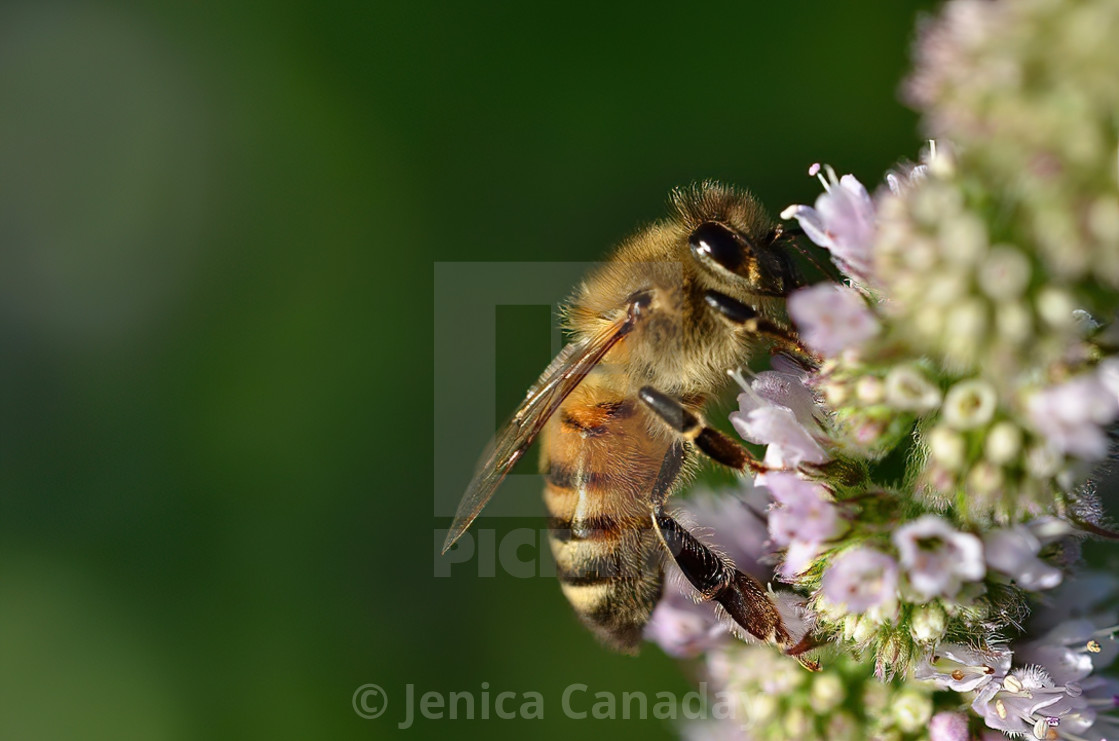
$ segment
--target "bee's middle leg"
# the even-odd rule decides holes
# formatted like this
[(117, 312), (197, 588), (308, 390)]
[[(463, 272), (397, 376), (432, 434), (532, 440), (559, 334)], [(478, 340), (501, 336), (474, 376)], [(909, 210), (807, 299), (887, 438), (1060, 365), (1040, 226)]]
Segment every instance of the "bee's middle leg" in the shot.
[(715, 428), (709, 426), (698, 416), (672, 397), (649, 386), (645, 386), (639, 390), (639, 397), (644, 404), (672, 429), (684, 439), (694, 443), (698, 449), (716, 462), (740, 471), (748, 470), (758, 473), (765, 471), (766, 467), (746, 448)]

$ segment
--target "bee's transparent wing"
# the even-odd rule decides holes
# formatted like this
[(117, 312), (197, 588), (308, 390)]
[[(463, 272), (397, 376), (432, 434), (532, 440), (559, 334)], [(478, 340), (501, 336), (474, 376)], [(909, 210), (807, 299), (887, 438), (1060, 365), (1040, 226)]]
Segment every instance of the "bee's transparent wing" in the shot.
[(530, 446), (553, 413), (605, 355), (632, 328), (632, 319), (614, 323), (592, 338), (568, 345), (560, 352), (529, 391), (523, 403), (487, 448), (458, 507), (454, 521), (443, 545), (444, 554), (465, 531), (482, 510), (504, 478)]

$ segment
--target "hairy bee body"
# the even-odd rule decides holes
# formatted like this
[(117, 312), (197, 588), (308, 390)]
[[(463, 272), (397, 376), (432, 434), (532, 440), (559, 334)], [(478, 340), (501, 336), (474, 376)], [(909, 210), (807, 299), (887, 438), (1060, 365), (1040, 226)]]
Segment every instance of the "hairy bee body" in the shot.
[[(644, 382), (673, 395), (710, 394), (726, 387), (726, 370), (744, 365), (758, 348), (758, 336), (728, 327), (705, 303), (705, 291), (718, 290), (757, 309), (761, 316), (784, 319), (784, 298), (795, 278), (785, 246), (764, 247), (776, 225), (749, 193), (719, 185), (707, 183), (673, 192), (671, 216), (645, 228), (623, 241), (607, 261), (582, 282), (565, 312), (565, 325), (575, 340), (591, 336), (622, 311), (628, 298), (638, 291), (653, 290), (653, 302), (648, 321), (608, 355), (608, 362), (625, 369), (634, 390)], [(744, 257), (741, 280), (728, 282), (725, 276), (706, 270), (693, 256), (688, 238), (702, 223), (723, 223), (754, 243), (754, 254)]]
[[(541, 473), (546, 476), (544, 499), (550, 514), (551, 545), (562, 590), (584, 623), (607, 645), (626, 652), (634, 651), (662, 590), (664, 553), (650, 520), (649, 494), (674, 437), (637, 399), (639, 388), (651, 385), (679, 398), (684, 406), (698, 413), (707, 399), (727, 385), (727, 370), (745, 364), (757, 347), (757, 338), (728, 327), (707, 305), (703, 295), (713, 287), (726, 292), (726, 282), (705, 272), (692, 256), (688, 238), (702, 222), (724, 223), (761, 245), (774, 227), (751, 197), (735, 190), (709, 186), (677, 192), (673, 217), (646, 228), (622, 244), (608, 262), (584, 281), (566, 312), (566, 324), (576, 340), (593, 336), (622, 312), (630, 295), (652, 289), (649, 320), (611, 349), (577, 389), (563, 403), (542, 431)], [(784, 253), (776, 250), (758, 253), (748, 271), (748, 290), (735, 297), (758, 308), (761, 313), (781, 317), (791, 269)], [(671, 483), (677, 489), (688, 476), (684, 473)]]
[(461, 536), (511, 469), (538, 436), (542, 441), (541, 472), (546, 478), (544, 497), (550, 516), (550, 541), (562, 590), (583, 622), (609, 647), (634, 653), (662, 590), (665, 560), (672, 559), (702, 596), (718, 604), (748, 634), (791, 651), (790, 637), (765, 589), (692, 536), (665, 508), (665, 500), (688, 479), (697, 449), (722, 464), (742, 469), (752, 464), (752, 456), (738, 444), (702, 422), (702, 407), (727, 384), (727, 371), (747, 364), (766, 343), (798, 348), (784, 312), (785, 298), (798, 281), (787, 253), (787, 239), (750, 195), (712, 182), (673, 192), (671, 215), (626, 239), (606, 262), (582, 281), (564, 312), (571, 341), (545, 371), (483, 457), (446, 537), (444, 552)]

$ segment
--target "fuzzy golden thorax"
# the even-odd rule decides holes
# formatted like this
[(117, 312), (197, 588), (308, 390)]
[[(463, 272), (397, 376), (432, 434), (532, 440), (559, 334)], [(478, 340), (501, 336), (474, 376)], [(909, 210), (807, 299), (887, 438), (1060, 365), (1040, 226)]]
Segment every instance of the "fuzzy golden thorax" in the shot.
[[(754, 308), (763, 317), (784, 322), (784, 298), (796, 280), (784, 245), (774, 245), (775, 225), (749, 193), (710, 182), (674, 191), (670, 216), (643, 229), (622, 242), (609, 260), (583, 280), (565, 313), (565, 324), (577, 340), (593, 335), (625, 314), (632, 296), (646, 290), (652, 294), (651, 305), (629, 336), (612, 350), (604, 362), (625, 369), (619, 389), (650, 385), (677, 396), (708, 396), (726, 385), (726, 371), (744, 365), (757, 351), (759, 336), (725, 321), (705, 303), (705, 292), (712, 289)], [(689, 242), (695, 230), (710, 221), (730, 228), (740, 238), (743, 259), (733, 272), (697, 258)]]

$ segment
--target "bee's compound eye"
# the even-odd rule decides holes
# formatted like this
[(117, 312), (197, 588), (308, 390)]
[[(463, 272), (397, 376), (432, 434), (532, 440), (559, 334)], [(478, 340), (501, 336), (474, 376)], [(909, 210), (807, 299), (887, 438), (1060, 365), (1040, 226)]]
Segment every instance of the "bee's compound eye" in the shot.
[(689, 239), (689, 244), (694, 255), (702, 262), (709, 260), (713, 261), (728, 271), (735, 272), (741, 265), (744, 259), (744, 246), (739, 237), (724, 225), (714, 222), (705, 222), (693, 231)]

